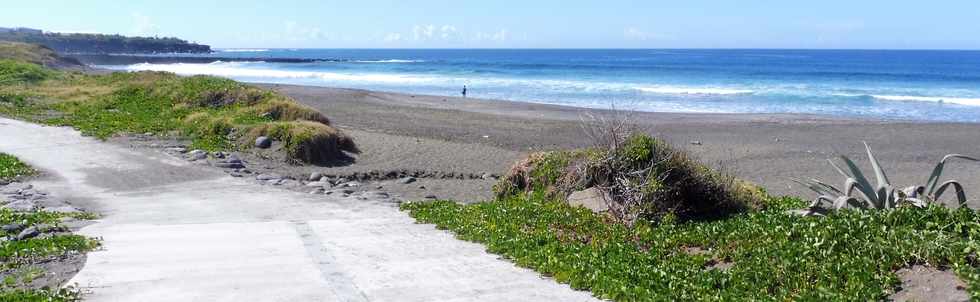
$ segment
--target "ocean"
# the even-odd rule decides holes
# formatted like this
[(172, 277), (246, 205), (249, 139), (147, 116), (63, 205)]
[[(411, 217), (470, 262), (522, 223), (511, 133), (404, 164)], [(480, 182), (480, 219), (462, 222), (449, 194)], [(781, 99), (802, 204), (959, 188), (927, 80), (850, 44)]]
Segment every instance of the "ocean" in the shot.
[(366, 89), (407, 93), (458, 96), (466, 84), (469, 97), (533, 102), (595, 108), (611, 108), (664, 112), (748, 113), (801, 113), (844, 117), (925, 121), (980, 122), (980, 51), (850, 50), (495, 50), (345, 49), (227, 49), (200, 56), (250, 58), (295, 58), (332, 60), (312, 63), (219, 62), (207, 64), (141, 64), (102, 67), (129, 71), (147, 70), (168, 71), (184, 75), (201, 74), (221, 76), (247, 82), (278, 83)]

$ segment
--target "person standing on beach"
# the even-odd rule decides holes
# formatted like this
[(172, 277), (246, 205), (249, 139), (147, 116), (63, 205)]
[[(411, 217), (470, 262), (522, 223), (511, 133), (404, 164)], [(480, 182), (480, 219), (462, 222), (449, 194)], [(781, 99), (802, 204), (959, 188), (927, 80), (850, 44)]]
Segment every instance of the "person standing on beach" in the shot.
[(462, 91), (462, 97), (465, 98), (466, 98), (467, 94), (467, 87), (468, 86), (464, 85)]

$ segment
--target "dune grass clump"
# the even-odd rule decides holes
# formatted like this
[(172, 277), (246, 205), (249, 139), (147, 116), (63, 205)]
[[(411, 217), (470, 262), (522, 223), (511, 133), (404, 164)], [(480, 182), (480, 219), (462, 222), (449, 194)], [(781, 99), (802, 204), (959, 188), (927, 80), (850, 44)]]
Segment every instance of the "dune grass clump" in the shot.
[[(44, 123), (74, 127), (83, 133), (103, 139), (122, 133), (146, 133), (186, 136), (192, 140), (192, 147), (211, 151), (248, 148), (252, 145), (243, 137), (251, 133), (265, 133), (287, 145), (287, 159), (302, 162), (326, 162), (347, 157), (340, 151), (357, 152), (352, 139), (331, 126), (328, 118), (316, 110), (275, 92), (223, 78), (208, 76), (181, 77), (167, 72), (119, 72), (103, 75), (93, 75), (48, 69), (19, 55), (7, 54), (20, 60), (0, 60), (0, 114)], [(0, 43), (0, 57), (4, 57), (3, 43)], [(24, 85), (4, 85), (4, 81), (11, 83), (19, 83)]]
[(10, 60), (44, 66), (53, 65), (57, 63), (71, 63), (80, 64), (76, 60), (63, 58), (57, 55), (55, 51), (47, 47), (42, 45), (14, 42), (0, 41), (0, 60)]
[(318, 122), (299, 120), (300, 121), (274, 122), (261, 124), (254, 127), (243, 137), (244, 143), (254, 142), (257, 137), (264, 136), (282, 142), (283, 146), (290, 158), (311, 163), (328, 163), (345, 157), (343, 152), (358, 153), (359, 151), (351, 138), (332, 127)]
[(23, 84), (35, 83), (51, 77), (53, 73), (40, 66), (34, 64), (21, 62), (7, 59), (0, 60), (0, 85)]
[(655, 220), (666, 214), (672, 214), (684, 219), (696, 219), (715, 218), (744, 211), (751, 208), (761, 208), (768, 197), (759, 188), (705, 166), (685, 152), (676, 149), (662, 141), (643, 134), (630, 136), (615, 148), (595, 148), (573, 151), (558, 151), (533, 154), (516, 164), (495, 188), (498, 198), (505, 198), (513, 194), (543, 192), (547, 196), (561, 199), (578, 190), (597, 188), (607, 193), (611, 214), (626, 222), (642, 219)]

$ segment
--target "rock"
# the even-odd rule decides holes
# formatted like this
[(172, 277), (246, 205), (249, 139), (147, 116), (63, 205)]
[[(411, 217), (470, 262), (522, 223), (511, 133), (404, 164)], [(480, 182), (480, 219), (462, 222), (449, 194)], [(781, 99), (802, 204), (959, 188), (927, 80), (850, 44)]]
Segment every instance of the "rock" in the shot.
[(606, 193), (596, 188), (590, 188), (585, 190), (573, 192), (568, 198), (568, 204), (572, 206), (580, 206), (591, 210), (596, 213), (601, 213), (609, 210), (606, 200)]
[(704, 144), (700, 141), (697, 140), (689, 142), (693, 145), (696, 145), (699, 146)]
[(342, 185), (342, 187), (359, 187), (361, 184), (359, 182), (353, 181), (351, 182), (349, 182)]
[(309, 176), (308, 180), (313, 182), (318, 181), (320, 181), (324, 176), (322, 173), (318, 172), (314, 172)]
[(403, 177), (405, 178), (401, 178), (398, 182), (401, 184), (410, 184), (416, 182), (417, 179), (413, 177)]
[(46, 208), (42, 211), (48, 212), (55, 213), (78, 213), (82, 212), (78, 209), (74, 207), (70, 206), (64, 206), (60, 207)]
[(244, 163), (239, 157), (233, 154), (230, 154), (226, 156), (225, 162), (232, 163)]
[(308, 193), (310, 194), (323, 194), (325, 193), (325, 189), (321, 187), (319, 188), (313, 189), (313, 190)]
[(437, 196), (435, 195), (431, 195), (431, 194), (424, 197), (427, 199), (437, 199)]
[(195, 160), (201, 160), (206, 159), (208, 154), (206, 151), (197, 149), (198, 150), (193, 150), (187, 153), (188, 157), (188, 160), (194, 161)]
[(243, 164), (239, 163), (219, 162), (213, 164), (213, 166), (220, 168), (229, 169), (240, 169), (245, 167)]
[(0, 229), (1, 229), (5, 232), (11, 233), (20, 231), (21, 230), (25, 227), (25, 225), (21, 223), (10, 223), (12, 224), (3, 225)]
[(313, 181), (305, 184), (305, 186), (310, 187), (323, 187), (325, 183), (323, 182), (317, 181)]
[(370, 192), (365, 192), (364, 194), (365, 196), (369, 196), (377, 198), (386, 198), (391, 196), (388, 193), (379, 191), (372, 191)]
[(167, 148), (164, 150), (168, 152), (179, 153), (187, 153), (187, 149), (182, 147), (169, 147), (171, 148)]
[(418, 189), (424, 190), (428, 189), (423, 185), (419, 185), (421, 186), (418, 186)]
[(33, 226), (27, 228), (23, 230), (16, 236), (16, 240), (23, 240), (32, 238), (40, 234), (41, 232), (38, 227)]
[(243, 175), (237, 172), (229, 172), (231, 173), (227, 173), (231, 176), (237, 178), (243, 177)]
[(33, 201), (23, 200), (12, 202), (3, 206), (2, 208), (17, 212), (27, 212), (32, 211), (36, 208), (36, 204)]
[(213, 152), (212, 154), (214, 158), (223, 159), (227, 156), (226, 155), (224, 152), (220, 152), (220, 151), (218, 152)]
[(14, 182), (9, 184), (2, 189), (0, 193), (8, 195), (12, 195), (19, 194), (23, 191), (32, 189), (33, 187), (32, 185), (19, 183)]
[(263, 136), (261, 136), (255, 139), (255, 147), (259, 148), (264, 149), (270, 148), (272, 144), (272, 140), (270, 138)]
[(277, 180), (282, 179), (282, 176), (274, 174), (260, 174), (256, 176), (256, 180), (268, 181), (269, 180)]

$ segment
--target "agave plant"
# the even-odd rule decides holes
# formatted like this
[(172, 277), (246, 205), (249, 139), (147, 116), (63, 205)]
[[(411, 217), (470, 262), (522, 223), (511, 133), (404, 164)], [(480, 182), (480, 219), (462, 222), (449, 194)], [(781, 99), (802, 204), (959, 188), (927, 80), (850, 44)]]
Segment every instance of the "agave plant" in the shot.
[[(872, 186), (870, 182), (852, 160), (846, 156), (839, 156), (846, 169), (844, 169), (832, 160), (828, 160), (837, 172), (846, 178), (842, 190), (816, 179), (803, 180), (798, 178), (793, 180), (820, 194), (807, 209), (793, 212), (804, 215), (821, 215), (830, 210), (837, 210), (847, 207), (862, 209), (889, 209), (904, 205), (909, 205), (917, 207), (925, 207), (938, 200), (951, 186), (956, 192), (958, 204), (963, 207), (966, 202), (966, 195), (963, 187), (957, 180), (950, 180), (940, 184), (939, 181), (947, 162), (952, 159), (961, 159), (973, 161), (980, 161), (975, 158), (958, 154), (950, 154), (943, 157), (935, 167), (925, 185), (921, 186), (911, 186), (901, 189), (896, 189), (891, 183), (869, 146), (865, 143), (866, 150), (873, 169), (876, 181), (876, 186)], [(830, 202), (830, 207), (823, 206)]]

